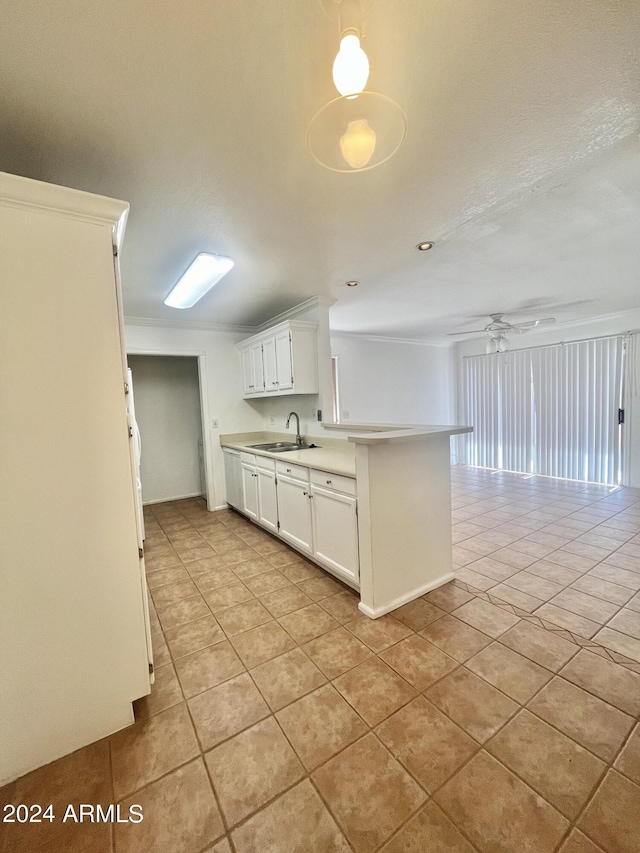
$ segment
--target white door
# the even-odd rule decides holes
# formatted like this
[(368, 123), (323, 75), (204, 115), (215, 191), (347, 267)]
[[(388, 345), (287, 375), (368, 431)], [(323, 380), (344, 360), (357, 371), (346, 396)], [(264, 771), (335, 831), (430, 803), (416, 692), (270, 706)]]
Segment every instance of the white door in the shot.
[(277, 386), (280, 391), (293, 388), (293, 371), (291, 347), (291, 339), (289, 331), (279, 333), (275, 337), (275, 344), (277, 368)]
[(257, 519), (258, 513), (257, 482), (257, 475), (255, 467), (242, 462), (241, 466), (242, 470), (243, 502), (243, 511), (253, 519)]
[(252, 354), (250, 348), (241, 352), (242, 379), (243, 385), (243, 392), (245, 395), (255, 393), (253, 374)]
[(265, 388), (264, 381), (263, 359), (262, 352), (262, 344), (257, 344), (250, 347), (253, 378), (254, 392), (255, 393), (263, 392)]
[(257, 475), (258, 505), (258, 522), (272, 531), (277, 533), (278, 515), (278, 511), (276, 487), (276, 477), (275, 472), (257, 467), (256, 470)]
[(311, 486), (313, 528), (314, 556), (340, 574), (352, 581), (359, 583), (358, 536), (356, 506), (356, 498), (316, 486)]
[(263, 355), (265, 392), (274, 392), (279, 390), (278, 381), (278, 376), (276, 360), (276, 341), (275, 337), (271, 337), (264, 340), (262, 345)]
[(278, 477), (278, 511), (281, 536), (294, 544), (299, 548), (310, 553), (312, 552), (312, 536), (311, 503), (308, 484), (280, 475)]

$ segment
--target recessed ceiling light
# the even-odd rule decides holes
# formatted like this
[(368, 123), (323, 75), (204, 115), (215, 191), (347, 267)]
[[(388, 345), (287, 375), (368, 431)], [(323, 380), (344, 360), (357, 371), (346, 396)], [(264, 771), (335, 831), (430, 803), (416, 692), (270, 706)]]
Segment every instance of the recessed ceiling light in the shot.
[(432, 248), (434, 244), (434, 243), (430, 241), (423, 241), (425, 242), (421, 242), (415, 247), (420, 251), (426, 251)]
[(163, 302), (169, 307), (183, 309), (191, 307), (201, 298), (234, 266), (234, 262), (229, 258), (207, 253), (200, 253), (194, 260)]
[(346, 286), (350, 287), (354, 287), (358, 285), (359, 283), (358, 281), (354, 280), (350, 281), (348, 281), (346, 282)]

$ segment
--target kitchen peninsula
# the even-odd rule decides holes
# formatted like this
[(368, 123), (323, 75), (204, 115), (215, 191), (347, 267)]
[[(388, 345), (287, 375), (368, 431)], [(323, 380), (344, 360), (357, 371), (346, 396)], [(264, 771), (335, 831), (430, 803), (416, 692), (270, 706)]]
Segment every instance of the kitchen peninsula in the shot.
[(318, 445), (281, 452), (255, 446), (290, 441), (290, 435), (265, 432), (223, 435), (220, 440), (225, 453), (227, 503), (360, 592), (360, 611), (374, 619), (452, 580), (450, 462), (450, 436), (473, 431), (470, 426), (425, 426), (333, 425), (324, 427), (348, 432), (345, 439), (318, 437)]

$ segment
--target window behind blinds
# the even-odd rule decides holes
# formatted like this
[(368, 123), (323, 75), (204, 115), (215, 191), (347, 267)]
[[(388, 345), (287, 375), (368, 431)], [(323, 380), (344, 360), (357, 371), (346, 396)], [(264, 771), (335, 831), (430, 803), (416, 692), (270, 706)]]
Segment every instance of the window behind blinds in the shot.
[(471, 465), (608, 484), (619, 484), (621, 464), (621, 435), (617, 412), (622, 405), (623, 370), (625, 342), (623, 336), (617, 336), (514, 351), (507, 353), (465, 358), (466, 421), (475, 427), (467, 442), (467, 463)]

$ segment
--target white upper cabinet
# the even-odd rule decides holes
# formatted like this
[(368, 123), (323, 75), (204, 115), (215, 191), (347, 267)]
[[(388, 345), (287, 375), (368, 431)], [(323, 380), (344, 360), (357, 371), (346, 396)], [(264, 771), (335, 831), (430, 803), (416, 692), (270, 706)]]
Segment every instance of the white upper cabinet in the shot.
[(243, 397), (303, 394), (313, 394), (318, 392), (317, 347), (317, 324), (299, 321), (287, 321), (240, 343), (237, 346), (242, 361)]
[(255, 389), (251, 348), (241, 351), (242, 378), (243, 386), (243, 394), (246, 396), (254, 393)]
[(264, 388), (265, 392), (272, 393), (278, 391), (278, 370), (277, 365), (276, 342), (274, 337), (270, 337), (265, 339), (262, 345), (262, 353), (265, 383)]
[(262, 346), (258, 342), (250, 347), (254, 392), (255, 393), (263, 393), (265, 389), (265, 385), (263, 361)]
[(277, 369), (277, 385), (279, 391), (284, 391), (293, 388), (294, 383), (293, 370), (292, 347), (292, 339), (291, 332), (287, 330), (275, 334), (274, 343), (276, 353)]

